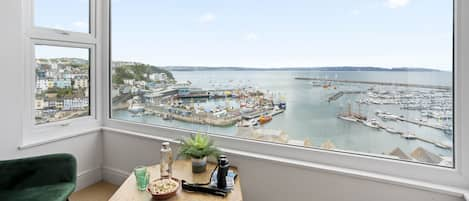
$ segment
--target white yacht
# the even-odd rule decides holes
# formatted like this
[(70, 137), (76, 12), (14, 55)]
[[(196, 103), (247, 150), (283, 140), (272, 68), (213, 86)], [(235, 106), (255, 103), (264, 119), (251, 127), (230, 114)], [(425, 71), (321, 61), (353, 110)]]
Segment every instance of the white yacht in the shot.
[(342, 116), (337, 117), (343, 120), (354, 122), (358, 122), (358, 119), (354, 117), (350, 116), (346, 116), (340, 115)]
[(369, 127), (379, 129), (380, 127), (379, 123), (374, 119), (372, 119), (368, 121), (362, 121), (364, 125)]

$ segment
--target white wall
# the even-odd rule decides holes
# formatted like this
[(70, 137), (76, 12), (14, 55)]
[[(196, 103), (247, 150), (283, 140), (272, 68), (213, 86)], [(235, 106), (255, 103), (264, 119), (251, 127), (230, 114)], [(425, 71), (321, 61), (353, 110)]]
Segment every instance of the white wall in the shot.
[(72, 154), (77, 158), (78, 164), (78, 189), (101, 179), (102, 146), (101, 135), (97, 132), (66, 140), (23, 150), (16, 148), (21, 144), (22, 136), (22, 120), (24, 84), (24, 68), (22, 62), (24, 59), (21, 52), (22, 45), (21, 16), (21, 0), (0, 0), (0, 66), (1, 70), (0, 77), (0, 104), (1, 108), (0, 117), (0, 160), (53, 153), (68, 153)]
[[(361, 179), (348, 176), (330, 173), (323, 171), (310, 169), (267, 160), (242, 156), (237, 156), (231, 155), (229, 158), (233, 165), (237, 166), (240, 172), (241, 183), (244, 199), (248, 201), (284, 201), (289, 200), (300, 201), (304, 200), (333, 201), (411, 201), (461, 201), (463, 198), (396, 185)], [(133, 136), (112, 131), (103, 131), (103, 153), (104, 157), (103, 168), (103, 179), (119, 185), (128, 175), (132, 168), (138, 165), (149, 165), (158, 163), (159, 157), (159, 149), (161, 145), (161, 141), (142, 137)], [(176, 146), (172, 148), (176, 151)]]

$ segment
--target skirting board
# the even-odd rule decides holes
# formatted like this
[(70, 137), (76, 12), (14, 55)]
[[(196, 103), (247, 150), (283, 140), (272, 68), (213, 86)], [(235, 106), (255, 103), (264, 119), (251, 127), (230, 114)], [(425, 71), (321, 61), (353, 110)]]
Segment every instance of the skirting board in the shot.
[(109, 167), (104, 167), (103, 166), (102, 171), (103, 180), (112, 184), (119, 186), (125, 181), (130, 174), (129, 172), (122, 170)]
[(97, 167), (95, 168), (86, 170), (79, 173), (78, 172), (77, 179), (77, 186), (75, 190), (76, 191), (78, 191), (89, 186), (98, 182), (102, 180), (102, 169), (101, 167)]

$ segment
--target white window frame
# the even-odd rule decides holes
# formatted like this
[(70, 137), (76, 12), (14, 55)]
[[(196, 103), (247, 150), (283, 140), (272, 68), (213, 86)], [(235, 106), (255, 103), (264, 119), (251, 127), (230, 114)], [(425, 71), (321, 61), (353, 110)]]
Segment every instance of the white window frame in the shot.
[(82, 32), (78, 32), (66, 30), (62, 30), (48, 27), (35, 26), (35, 22), (34, 18), (35, 14), (34, 3), (35, 5), (35, 0), (25, 0), (24, 8), (29, 12), (25, 12), (26, 27), (30, 29), (29, 32), (33, 37), (44, 39), (64, 41), (78, 42), (91, 43), (96, 43), (96, 38), (97, 34), (96, 29), (96, 15), (96, 9), (97, 7), (96, 0), (89, 0), (89, 33)]
[[(449, 168), (410, 162), (375, 157), (368, 155), (322, 150), (258, 141), (227, 136), (210, 134), (217, 144), (232, 154), (239, 154), (256, 158), (264, 158), (270, 160), (279, 160), (286, 163), (311, 167), (317, 169), (336, 172), (336, 173), (368, 178), (372, 180), (410, 186), (430, 190), (439, 190), (449, 193), (456, 189), (459, 193), (469, 188), (469, 135), (463, 136), (469, 133), (469, 98), (469, 61), (469, 2), (464, 0), (454, 0), (454, 82), (454, 114), (455, 118), (454, 131), (454, 168)], [(103, 100), (103, 106), (105, 110), (104, 126), (105, 132), (119, 132), (143, 137), (173, 140), (182, 136), (187, 136), (195, 132), (175, 128), (131, 122), (111, 118), (110, 103), (110, 42), (111, 38), (110, 31), (110, 0), (105, 0), (103, 8), (103, 52), (105, 71), (105, 77), (104, 89), (107, 95)]]
[[(96, 29), (98, 20), (97, 9), (99, 6), (96, 0), (89, 0), (90, 4), (89, 9), (90, 28), (89, 33), (82, 33), (64, 30), (60, 30), (44, 27), (39, 27), (34, 25), (34, 6), (35, 0), (22, 0), (23, 10), (23, 22), (24, 42), (23, 46), (24, 58), (25, 92), (24, 96), (23, 129), (22, 142), (20, 148), (35, 144), (69, 136), (78, 135), (87, 130), (100, 127), (102, 122), (101, 120), (100, 99), (101, 85), (98, 78), (101, 74), (98, 67), (101, 61), (100, 56), (100, 50), (101, 46), (98, 42), (99, 35)], [(38, 125), (35, 124), (35, 112), (34, 108), (35, 94), (35, 46), (40, 45), (69, 48), (80, 48), (89, 49), (89, 106), (90, 114), (86, 116)]]

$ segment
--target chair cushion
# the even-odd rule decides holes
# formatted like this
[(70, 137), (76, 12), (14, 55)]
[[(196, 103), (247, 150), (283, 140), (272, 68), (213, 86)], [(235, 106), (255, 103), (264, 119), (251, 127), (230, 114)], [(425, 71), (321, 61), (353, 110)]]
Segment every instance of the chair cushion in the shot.
[(57, 183), (59, 184), (41, 186), (33, 187), (17, 190), (0, 190), (0, 200), (3, 201), (65, 201), (70, 195), (74, 190), (75, 184), (71, 182), (67, 183)]

